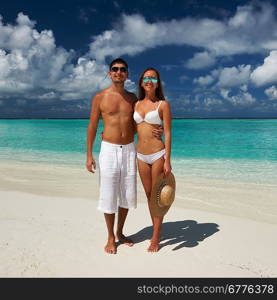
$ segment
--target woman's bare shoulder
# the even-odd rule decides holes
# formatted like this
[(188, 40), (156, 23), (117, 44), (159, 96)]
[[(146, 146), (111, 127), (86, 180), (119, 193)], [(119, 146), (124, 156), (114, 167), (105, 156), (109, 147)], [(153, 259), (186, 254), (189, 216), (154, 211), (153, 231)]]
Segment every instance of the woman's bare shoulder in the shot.
[(161, 99), (163, 100), (159, 100), (161, 101), (161, 105), (159, 106), (164, 107), (170, 107), (170, 102), (167, 100), (165, 99)]

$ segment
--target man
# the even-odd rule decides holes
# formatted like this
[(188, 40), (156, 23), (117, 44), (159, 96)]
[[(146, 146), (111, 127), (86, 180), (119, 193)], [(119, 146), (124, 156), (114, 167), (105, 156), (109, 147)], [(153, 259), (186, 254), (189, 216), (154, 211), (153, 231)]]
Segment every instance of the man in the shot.
[[(94, 173), (96, 168), (96, 162), (93, 156), (93, 145), (97, 130), (99, 118), (102, 116), (104, 125), (102, 136), (101, 148), (99, 156), (100, 184), (100, 197), (98, 207), (104, 214), (108, 232), (108, 239), (104, 249), (108, 254), (116, 254), (116, 237), (120, 243), (132, 246), (134, 243), (123, 234), (123, 228), (128, 212), (129, 208), (136, 208), (137, 202), (136, 171), (136, 152), (134, 142), (135, 127), (133, 119), (134, 105), (137, 100), (136, 95), (124, 89), (124, 83), (128, 77), (128, 65), (123, 59), (117, 58), (111, 62), (110, 67), (109, 76), (112, 82), (111, 86), (99, 92), (93, 97), (87, 136), (87, 158), (86, 167), (88, 171)], [(118, 219), (116, 235), (114, 233), (115, 212), (118, 212)], [(153, 130), (153, 134), (160, 138), (162, 133), (157, 130)]]

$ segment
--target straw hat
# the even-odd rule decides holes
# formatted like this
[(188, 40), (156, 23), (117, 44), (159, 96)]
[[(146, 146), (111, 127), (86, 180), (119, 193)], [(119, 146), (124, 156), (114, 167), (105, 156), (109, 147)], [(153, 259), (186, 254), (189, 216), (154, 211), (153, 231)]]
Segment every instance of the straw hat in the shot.
[(160, 217), (164, 216), (166, 214), (173, 202), (175, 197), (175, 191), (176, 187), (175, 178), (172, 172), (166, 177), (165, 178), (164, 174), (160, 174), (157, 179), (152, 189), (150, 203), (150, 209), (153, 216)]

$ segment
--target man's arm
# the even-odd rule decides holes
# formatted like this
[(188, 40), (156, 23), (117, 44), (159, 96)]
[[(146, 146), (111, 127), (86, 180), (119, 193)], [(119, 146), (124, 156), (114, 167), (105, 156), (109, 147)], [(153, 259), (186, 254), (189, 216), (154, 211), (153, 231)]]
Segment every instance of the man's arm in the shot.
[(160, 140), (162, 140), (163, 132), (164, 134), (164, 129), (162, 125), (161, 125), (158, 127), (153, 129), (152, 132), (153, 136)]
[[(133, 111), (135, 111), (135, 107), (137, 102), (138, 102), (138, 100), (137, 96), (133, 93), (131, 93), (133, 98)], [(137, 125), (135, 121), (136, 120), (133, 120), (133, 123), (134, 135), (138, 134), (137, 133)]]
[(91, 110), (90, 115), (90, 120), (87, 131), (87, 158), (86, 167), (88, 171), (94, 173), (96, 168), (96, 164), (95, 160), (93, 156), (93, 146), (95, 139), (96, 134), (99, 120), (101, 112), (100, 109), (100, 96), (96, 95), (92, 100)]

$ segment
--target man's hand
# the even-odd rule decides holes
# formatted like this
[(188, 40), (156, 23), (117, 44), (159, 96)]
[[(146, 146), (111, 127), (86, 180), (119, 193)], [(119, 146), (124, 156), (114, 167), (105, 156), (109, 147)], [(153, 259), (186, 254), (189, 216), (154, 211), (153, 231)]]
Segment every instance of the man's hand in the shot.
[(158, 127), (153, 129), (152, 132), (153, 136), (160, 140), (161, 140), (163, 135), (164, 131), (163, 127), (161, 125)]
[(96, 164), (95, 160), (93, 156), (92, 156), (88, 158), (87, 157), (86, 166), (87, 170), (92, 173), (95, 173), (96, 165)]

